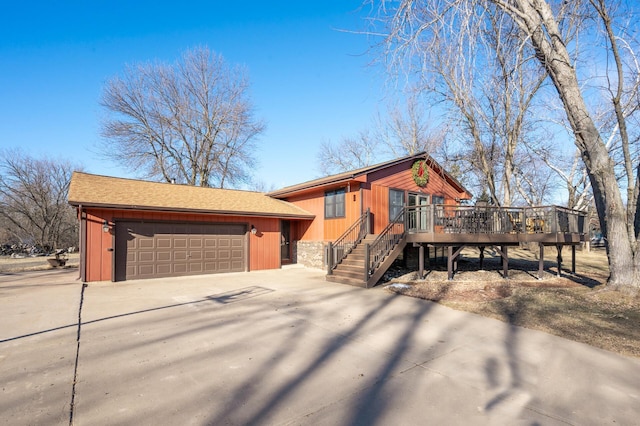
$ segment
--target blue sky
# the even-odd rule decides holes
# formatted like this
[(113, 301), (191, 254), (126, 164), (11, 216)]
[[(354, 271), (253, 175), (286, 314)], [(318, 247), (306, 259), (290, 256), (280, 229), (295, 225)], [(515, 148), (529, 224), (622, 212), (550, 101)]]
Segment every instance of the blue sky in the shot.
[(107, 143), (100, 138), (100, 95), (105, 81), (123, 71), (126, 64), (159, 60), (173, 63), (185, 49), (203, 45), (224, 56), (229, 63), (246, 65), (249, 72), (257, 115), (266, 121), (267, 129), (260, 140), (258, 179), (270, 186), (280, 187), (319, 177), (316, 156), (321, 143), (353, 135), (370, 125), (376, 112), (385, 103), (384, 74), (368, 65), (374, 58), (367, 52), (371, 42), (366, 36), (338, 30), (360, 30), (365, 26), (359, 0), (294, 1), (274, 2), (186, 1), (180, 2), (112, 1), (11, 2), (4, 5), (0, 21), (0, 148), (20, 148), (37, 157), (65, 158), (84, 166), (87, 172), (124, 177), (136, 177), (135, 171), (122, 169), (95, 154), (97, 145)]

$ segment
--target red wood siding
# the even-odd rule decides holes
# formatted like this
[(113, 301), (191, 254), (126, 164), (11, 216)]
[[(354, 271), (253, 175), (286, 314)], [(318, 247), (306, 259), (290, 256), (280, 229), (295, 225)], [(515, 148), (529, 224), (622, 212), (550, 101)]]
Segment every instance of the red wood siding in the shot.
[[(429, 180), (426, 187), (422, 188), (416, 185), (413, 179), (411, 172), (410, 165), (404, 164), (402, 168), (397, 166), (392, 170), (387, 170), (394, 173), (383, 176), (375, 176), (372, 174), (371, 179), (376, 179), (371, 182), (376, 185), (413, 192), (420, 192), (431, 195), (443, 196), (445, 200), (455, 202), (455, 199), (463, 197), (464, 194), (460, 193), (456, 189), (446, 182), (444, 178), (431, 168), (429, 170)], [(377, 175), (381, 174), (378, 171)]]
[[(389, 188), (403, 190), (407, 193), (412, 192), (445, 197), (445, 204), (457, 204), (460, 198), (464, 198), (467, 194), (459, 191), (430, 165), (429, 172), (429, 181), (424, 189), (416, 185), (413, 179), (411, 171), (413, 160), (411, 160), (373, 172), (366, 176), (366, 182), (362, 183), (355, 181), (349, 184), (350, 189), (346, 196), (346, 218), (324, 219), (324, 192), (337, 187), (323, 187), (305, 194), (288, 198), (287, 200), (312, 213), (316, 216), (312, 223), (299, 230), (299, 239), (311, 241), (332, 241), (338, 238), (360, 216), (361, 212), (369, 208), (373, 216), (373, 233), (379, 233), (387, 226), (389, 219)], [(405, 194), (405, 204), (407, 199)]]
[(287, 200), (292, 203), (315, 215), (315, 219), (311, 223), (302, 221), (295, 231), (298, 239), (308, 241), (318, 241), (323, 240), (324, 236), (324, 190), (320, 196), (316, 193), (307, 194)]
[(316, 216), (312, 223), (308, 225), (301, 224), (302, 228), (299, 229), (298, 239), (306, 241), (331, 241), (336, 239), (353, 223), (360, 217), (361, 213), (359, 182), (356, 182), (345, 187), (347, 191), (345, 194), (345, 218), (324, 219), (324, 197), (327, 190), (337, 188), (322, 188), (318, 190), (301, 196), (292, 197), (286, 200), (308, 211)]
[(378, 185), (372, 185), (371, 194), (371, 211), (373, 214), (373, 234), (379, 234), (386, 227), (389, 222), (389, 187)]
[(151, 212), (141, 211), (128, 211), (105, 209), (85, 209), (86, 217), (86, 274), (85, 278), (88, 282), (112, 280), (113, 258), (113, 252), (108, 250), (115, 247), (114, 235), (112, 231), (106, 233), (102, 231), (103, 221), (107, 220), (111, 225), (117, 219), (163, 221), (226, 223), (235, 223), (246, 224), (248, 231), (252, 224), (259, 231), (254, 235), (248, 232), (249, 240), (249, 251), (248, 266), (249, 270), (274, 269), (280, 267), (280, 221), (276, 218), (251, 218), (236, 216), (228, 216), (193, 214)]

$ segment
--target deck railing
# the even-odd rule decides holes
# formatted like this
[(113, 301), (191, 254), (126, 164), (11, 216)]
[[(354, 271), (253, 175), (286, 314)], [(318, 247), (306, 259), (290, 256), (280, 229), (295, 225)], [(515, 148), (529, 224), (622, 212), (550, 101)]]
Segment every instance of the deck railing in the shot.
[(327, 250), (327, 260), (328, 274), (331, 274), (333, 270), (366, 236), (370, 231), (370, 209), (368, 209), (334, 242), (329, 242)]
[[(586, 213), (557, 206), (529, 207), (512, 207), (441, 205), (405, 206), (372, 243), (365, 245), (365, 263), (364, 279), (366, 283), (406, 234), (415, 233), (489, 234), (511, 234), (515, 233), (534, 234), (570, 233), (584, 235), (587, 231)], [(357, 221), (353, 223), (341, 237), (327, 246), (327, 273), (331, 275), (334, 268), (364, 239), (371, 229), (370, 213), (368, 209)]]
[(405, 213), (407, 208), (405, 206), (398, 214), (386, 227), (371, 244), (369, 244), (365, 251), (365, 264), (366, 268), (365, 275), (365, 281), (368, 280), (369, 276), (375, 271), (385, 258), (395, 247), (405, 234), (406, 222), (410, 219)]
[(428, 205), (424, 206), (406, 206), (404, 219), (406, 231), (412, 233), (422, 232), (433, 233), (498, 234), (513, 233), (539, 234), (546, 233), (570, 233), (583, 234), (587, 232), (586, 213), (557, 206), (527, 207), (462, 206), (452, 205)]

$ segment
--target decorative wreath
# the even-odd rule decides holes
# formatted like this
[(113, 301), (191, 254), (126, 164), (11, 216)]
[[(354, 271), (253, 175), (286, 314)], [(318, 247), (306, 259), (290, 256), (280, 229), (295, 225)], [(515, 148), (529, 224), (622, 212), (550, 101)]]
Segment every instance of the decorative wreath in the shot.
[(427, 168), (426, 160), (417, 160), (412, 166), (411, 170), (413, 179), (417, 186), (421, 187), (425, 187), (428, 183), (429, 177), (428, 166)]

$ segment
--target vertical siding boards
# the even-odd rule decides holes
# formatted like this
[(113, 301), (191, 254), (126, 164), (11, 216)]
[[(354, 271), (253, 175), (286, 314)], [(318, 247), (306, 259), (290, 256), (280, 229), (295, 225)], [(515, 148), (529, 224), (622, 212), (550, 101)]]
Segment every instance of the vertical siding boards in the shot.
[[(371, 209), (374, 214), (374, 233), (379, 233), (385, 228), (391, 218), (389, 218), (389, 188), (424, 194), (442, 196), (445, 198), (445, 204), (457, 204), (460, 198), (464, 198), (465, 194), (457, 190), (447, 181), (445, 177), (430, 165), (429, 172), (429, 180), (426, 186), (422, 188), (415, 184), (411, 171), (412, 162), (406, 162), (370, 174), (368, 179), (371, 183), (370, 200)], [(405, 203), (407, 202), (406, 193), (405, 195)]]
[(251, 225), (255, 226), (258, 231), (255, 235), (248, 233), (249, 243), (248, 270), (274, 269), (280, 267), (280, 220), (276, 218), (271, 218), (211, 215), (155, 212), (85, 208), (87, 225), (86, 246), (87, 253), (86, 270), (86, 281), (108, 281), (112, 279), (113, 261), (113, 251), (108, 250), (115, 247), (113, 231), (106, 233), (102, 231), (103, 221), (107, 220), (111, 225), (119, 220), (132, 220), (221, 223), (237, 223), (246, 225), (248, 232)]
[[(257, 233), (254, 235), (249, 232), (249, 270), (275, 269), (280, 267), (280, 220), (271, 218), (250, 218), (251, 223), (256, 227)], [(237, 221), (243, 219), (235, 217)]]
[(420, 192), (431, 195), (437, 195), (444, 196), (447, 201), (453, 201), (462, 197), (463, 193), (457, 191), (453, 186), (449, 184), (443, 176), (431, 167), (429, 169), (429, 180), (426, 187), (422, 188), (416, 185), (413, 179), (410, 168), (412, 164), (399, 164), (393, 168), (393, 174), (383, 176), (380, 171), (371, 175), (371, 181), (378, 185), (391, 188), (402, 189), (412, 192)]
[[(326, 187), (300, 195), (288, 198), (287, 201), (298, 206), (315, 215), (316, 219), (308, 226), (303, 226), (298, 235), (300, 240), (307, 241), (331, 241), (336, 239), (353, 223), (361, 216), (360, 187), (360, 182), (351, 182), (349, 183), (336, 186)], [(331, 190), (340, 188), (345, 188), (345, 217), (325, 219), (325, 192)]]
[[(373, 233), (378, 234), (389, 224), (389, 188), (424, 194), (443, 196), (446, 204), (457, 204), (460, 198), (464, 198), (466, 194), (457, 190), (455, 186), (451, 183), (440, 168), (429, 160), (429, 181), (426, 187), (422, 188), (416, 185), (412, 177), (411, 168), (416, 159), (411, 159), (406, 161), (368, 173), (365, 182), (361, 182), (364, 177), (358, 177), (351, 182), (338, 185), (328, 185), (286, 198), (286, 200), (314, 214), (317, 218), (309, 225), (299, 229), (299, 239), (306, 241), (334, 241), (361, 215), (362, 211), (369, 207), (373, 216)], [(345, 212), (345, 218), (338, 218), (324, 219), (324, 195), (326, 191), (346, 187)]]
[(287, 200), (289, 202), (315, 215), (316, 219), (311, 222), (303, 221), (297, 229), (297, 239), (305, 241), (318, 241), (323, 240), (324, 236), (324, 190), (293, 197)]

